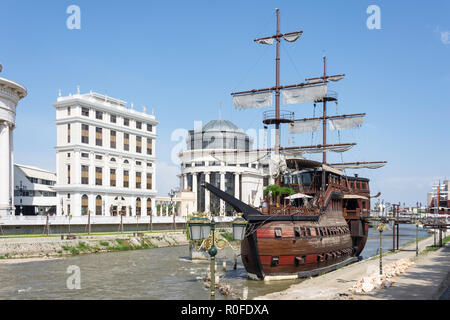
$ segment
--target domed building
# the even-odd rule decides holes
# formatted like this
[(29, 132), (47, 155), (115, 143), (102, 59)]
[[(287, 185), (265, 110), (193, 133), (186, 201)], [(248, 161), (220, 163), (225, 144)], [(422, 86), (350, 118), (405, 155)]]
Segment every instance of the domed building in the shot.
[(247, 135), (244, 131), (228, 120), (212, 120), (204, 125), (201, 129), (190, 130), (186, 140), (187, 147), (185, 151), (180, 153), (181, 167), (181, 190), (194, 192), (196, 200), (195, 211), (211, 213), (218, 215), (233, 215), (233, 208), (201, 186), (202, 182), (208, 182), (235, 197), (248, 204), (256, 207), (260, 206), (263, 197), (264, 179), (263, 170), (257, 162), (251, 163), (228, 163), (216, 156), (222, 152), (239, 151), (251, 150), (253, 143), (253, 139)]

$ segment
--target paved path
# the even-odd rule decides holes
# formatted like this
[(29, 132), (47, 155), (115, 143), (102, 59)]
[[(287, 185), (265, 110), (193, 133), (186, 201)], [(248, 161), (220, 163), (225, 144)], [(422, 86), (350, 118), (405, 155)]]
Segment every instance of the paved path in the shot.
[[(379, 290), (369, 294), (352, 294), (349, 290), (357, 281), (379, 269), (379, 259), (368, 259), (345, 267), (318, 277), (310, 278), (298, 284), (293, 285), (285, 291), (270, 294), (255, 298), (256, 300), (263, 299), (288, 300), (319, 300), (342, 299), (438, 299), (448, 286), (445, 282), (450, 271), (450, 249), (448, 245), (443, 249), (423, 255), (419, 255), (415, 265), (411, 266), (404, 274), (394, 278), (396, 282), (393, 287)], [(383, 256), (383, 266), (392, 263), (400, 259), (407, 258), (413, 259), (415, 255), (415, 243), (402, 248), (402, 251)], [(418, 242), (420, 251), (433, 244), (433, 236)]]

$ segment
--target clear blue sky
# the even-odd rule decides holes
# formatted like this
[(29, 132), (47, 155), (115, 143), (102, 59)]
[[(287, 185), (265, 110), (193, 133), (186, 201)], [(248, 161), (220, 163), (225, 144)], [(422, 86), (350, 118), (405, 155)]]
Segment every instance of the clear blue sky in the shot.
[[(222, 118), (230, 120), (245, 130), (262, 128), (262, 110), (238, 111), (233, 108), (230, 92), (270, 86), (274, 83), (274, 47), (255, 44), (252, 39), (274, 34), (275, 28), (275, 7), (281, 10), (281, 32), (304, 30), (304, 35), (295, 43), (284, 42), (281, 49), (281, 80), (284, 85), (299, 82), (322, 72), (322, 53), (327, 53), (329, 73), (345, 73), (347, 78), (330, 88), (339, 92), (339, 113), (368, 113), (365, 125), (361, 129), (342, 132), (342, 142), (357, 142), (358, 146), (343, 155), (343, 161), (364, 161), (387, 160), (390, 164), (379, 170), (361, 170), (360, 175), (370, 177), (373, 193), (381, 191), (386, 201), (414, 204), (419, 200), (424, 203), (432, 181), (449, 177), (449, 128), (450, 38), (445, 34), (450, 31), (450, 2), (445, 0), (425, 1), (260, 1), (62, 1), (31, 1), (3, 0), (0, 15), (0, 61), (4, 66), (2, 76), (21, 83), (28, 89), (28, 95), (18, 106), (15, 136), (15, 158), (17, 163), (33, 165), (54, 171), (56, 135), (55, 112), (52, 106), (60, 88), (64, 96), (74, 91), (79, 84), (83, 93), (92, 90), (131, 102), (138, 108), (142, 105), (153, 108), (160, 123), (158, 127), (157, 155), (160, 168), (157, 186), (163, 196), (177, 182), (174, 176), (178, 169), (171, 159), (171, 151), (180, 141), (171, 141), (171, 133), (178, 128), (192, 129), (195, 121), (208, 121), (219, 117), (218, 101), (223, 101)], [(66, 8), (73, 3), (81, 8), (81, 30), (66, 29)], [(381, 8), (381, 30), (368, 30), (366, 8), (373, 3)], [(297, 117), (313, 115), (311, 104), (284, 106), (296, 113)], [(311, 144), (311, 135), (295, 138), (296, 144)], [(288, 132), (283, 130), (284, 143), (290, 142)], [(330, 141), (338, 142), (336, 133), (330, 132)], [(337, 108), (332, 104), (329, 110), (334, 114)], [(330, 159), (339, 161), (341, 157), (332, 155)], [(320, 143), (320, 136), (316, 136), (314, 143)]]

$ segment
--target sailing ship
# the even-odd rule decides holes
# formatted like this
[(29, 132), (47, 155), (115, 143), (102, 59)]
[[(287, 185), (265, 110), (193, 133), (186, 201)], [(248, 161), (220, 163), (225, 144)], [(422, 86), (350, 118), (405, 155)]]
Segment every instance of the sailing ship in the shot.
[[(239, 109), (272, 107), (275, 94), (275, 110), (264, 111), (263, 122), (265, 126), (275, 125), (275, 146), (270, 148), (242, 151), (221, 152), (212, 156), (221, 161), (239, 163), (250, 163), (255, 161), (270, 164), (270, 172), (275, 185), (288, 187), (296, 192), (292, 195), (279, 197), (273, 204), (270, 196), (265, 199), (266, 206), (256, 208), (239, 200), (209, 183), (202, 184), (205, 188), (229, 204), (248, 221), (245, 237), (241, 244), (241, 258), (250, 278), (265, 280), (281, 278), (306, 277), (335, 269), (340, 266), (356, 261), (364, 248), (368, 235), (368, 216), (370, 208), (370, 198), (369, 179), (363, 177), (346, 175), (342, 170), (349, 169), (366, 168), (375, 169), (385, 165), (386, 161), (368, 162), (327, 163), (327, 152), (344, 152), (353, 147), (356, 143), (327, 144), (327, 123), (333, 131), (360, 127), (365, 117), (365, 113), (327, 116), (327, 103), (337, 102), (337, 94), (327, 88), (329, 83), (344, 79), (344, 74), (328, 75), (326, 68), (326, 57), (323, 58), (324, 66), (323, 76), (307, 79), (302, 83), (287, 85), (280, 85), (280, 41), (294, 42), (301, 37), (303, 31), (280, 33), (279, 26), (279, 9), (276, 13), (276, 35), (253, 40), (258, 43), (271, 45), (276, 42), (276, 82), (274, 87), (232, 93), (234, 106)], [(290, 134), (299, 134), (319, 131), (322, 126), (323, 143), (318, 145), (287, 147), (280, 146), (280, 127), (284, 124), (288, 124)], [(294, 112), (280, 110), (281, 96), (284, 104), (321, 103), (323, 112), (321, 117), (295, 119)], [(311, 153), (322, 153), (322, 162), (306, 159), (305, 155)]]

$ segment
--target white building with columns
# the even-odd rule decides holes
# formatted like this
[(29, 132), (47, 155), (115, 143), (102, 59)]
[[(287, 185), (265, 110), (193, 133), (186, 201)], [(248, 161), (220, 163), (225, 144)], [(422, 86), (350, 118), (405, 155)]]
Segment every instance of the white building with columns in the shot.
[(17, 83), (4, 78), (0, 77), (0, 216), (9, 215), (14, 214), (14, 169), (13, 171), (14, 155), (13, 132), (15, 125), (16, 108), (19, 101), (27, 95), (27, 90), (22, 86)]
[(180, 185), (182, 190), (194, 192), (196, 201), (193, 209), (197, 212), (212, 213), (216, 215), (233, 215), (233, 208), (201, 186), (202, 182), (208, 182), (244, 202), (255, 207), (259, 207), (263, 199), (263, 189), (268, 183), (262, 164), (257, 162), (236, 164), (219, 161), (214, 155), (223, 152), (250, 150), (254, 141), (244, 131), (228, 120), (212, 120), (206, 124), (199, 130), (190, 130), (186, 140), (187, 146), (186, 150), (180, 153), (181, 166)]
[(86, 214), (108, 216), (123, 214), (129, 216), (155, 214), (155, 198), (157, 191), (155, 187), (155, 171), (156, 127), (158, 123), (153, 114), (147, 114), (144, 106), (142, 112), (136, 111), (124, 101), (93, 92), (81, 95), (78, 88), (78, 94), (66, 96), (59, 96), (53, 105), (56, 109), (57, 141), (56, 152), (57, 174), (57, 182), (53, 189), (57, 192), (57, 215), (67, 215), (78, 216)]

